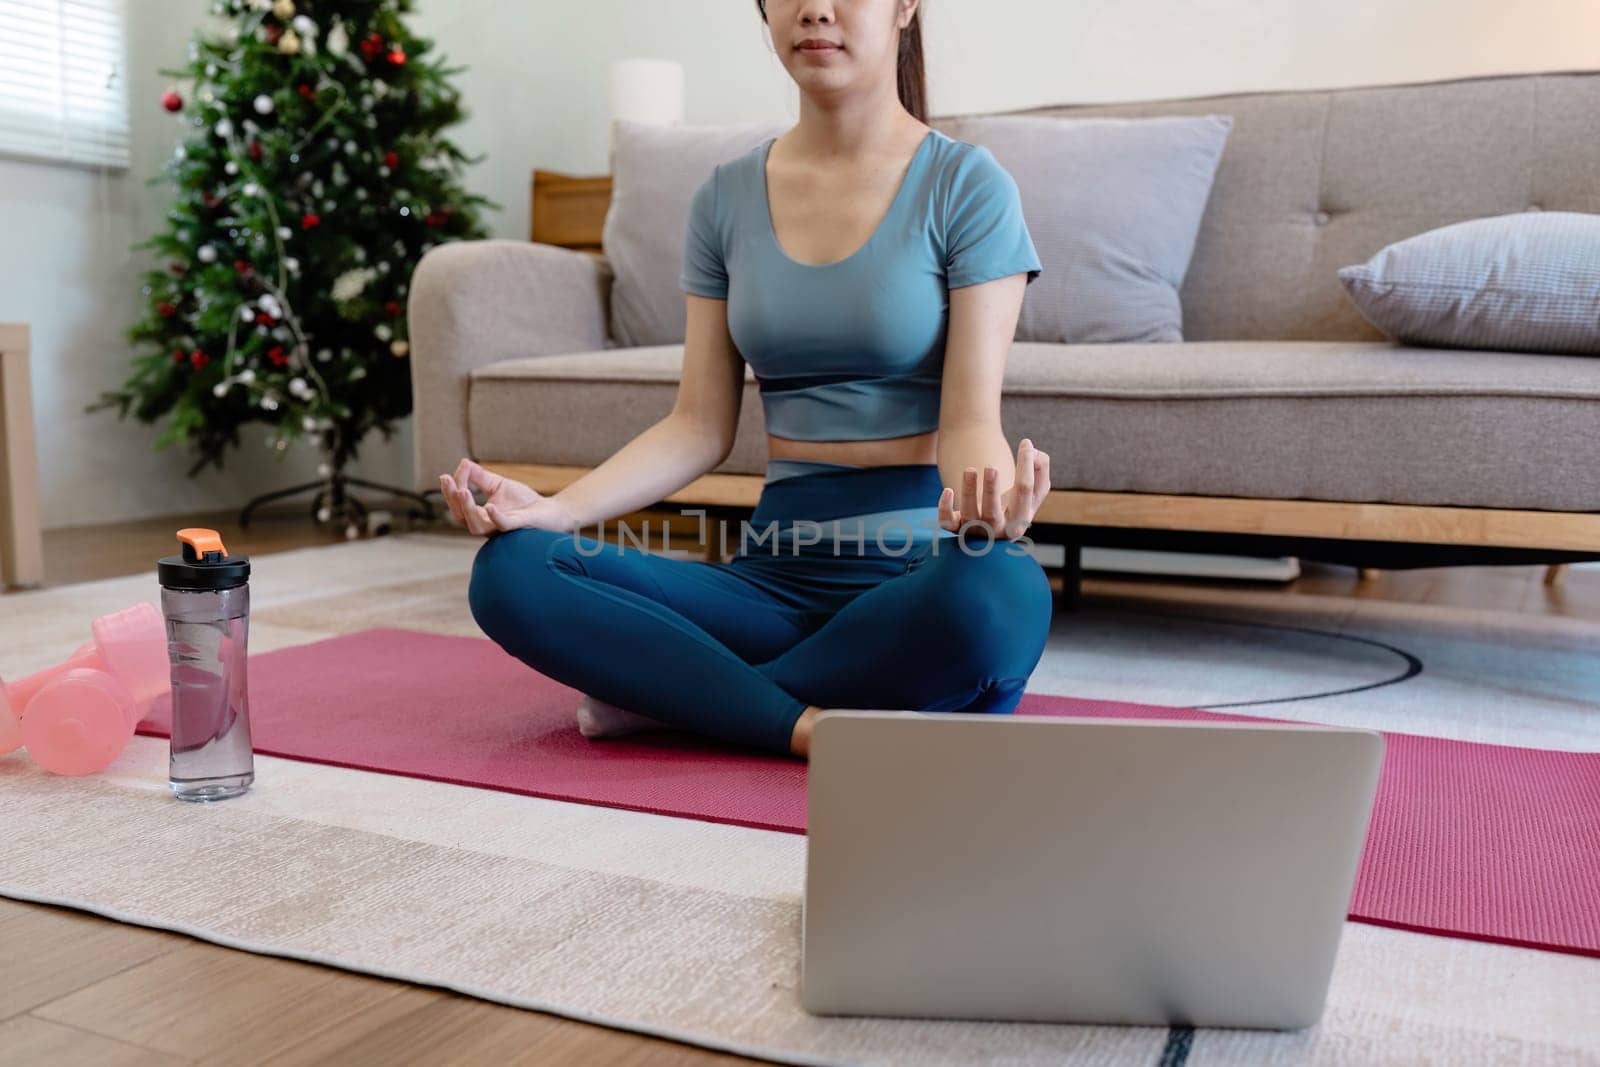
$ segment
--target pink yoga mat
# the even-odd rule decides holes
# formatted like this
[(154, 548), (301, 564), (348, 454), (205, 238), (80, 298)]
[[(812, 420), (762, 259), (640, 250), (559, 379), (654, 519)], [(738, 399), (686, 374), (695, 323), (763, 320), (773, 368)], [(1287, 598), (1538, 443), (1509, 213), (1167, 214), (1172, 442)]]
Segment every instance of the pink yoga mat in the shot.
[[(249, 657), (250, 714), (257, 753), (552, 798), (803, 834), (806, 811), (806, 763), (676, 732), (590, 742), (575, 727), (577, 692), (531, 670), (487, 639), (447, 637), (399, 629), (375, 629)], [(1537, 750), (1390, 733), (1377, 800), (1352, 903), (1351, 919), (1391, 927), (1600, 957), (1600, 754)], [(1018, 714), (1235, 721), (1250, 719), (1189, 709), (1027, 694)], [(163, 696), (139, 732), (166, 736), (170, 719), (170, 700)]]

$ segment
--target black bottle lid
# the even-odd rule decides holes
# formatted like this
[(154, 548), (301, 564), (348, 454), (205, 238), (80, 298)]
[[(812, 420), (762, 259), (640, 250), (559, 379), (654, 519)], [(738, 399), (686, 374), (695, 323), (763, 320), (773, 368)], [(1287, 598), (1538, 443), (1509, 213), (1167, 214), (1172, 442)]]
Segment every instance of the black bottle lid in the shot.
[(158, 574), (161, 585), (168, 588), (195, 591), (220, 591), (246, 584), (251, 570), (248, 556), (229, 556), (217, 531), (204, 528), (186, 528), (176, 532), (182, 546), (182, 554), (163, 558), (158, 561)]

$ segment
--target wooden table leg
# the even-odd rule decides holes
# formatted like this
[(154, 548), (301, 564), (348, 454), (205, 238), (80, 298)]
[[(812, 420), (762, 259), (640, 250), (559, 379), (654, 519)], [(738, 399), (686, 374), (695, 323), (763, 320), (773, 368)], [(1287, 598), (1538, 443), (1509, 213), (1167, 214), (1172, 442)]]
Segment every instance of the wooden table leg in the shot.
[(35, 588), (43, 585), (44, 571), (37, 458), (29, 372), (29, 331), (26, 325), (0, 324), (0, 578), (7, 588)]

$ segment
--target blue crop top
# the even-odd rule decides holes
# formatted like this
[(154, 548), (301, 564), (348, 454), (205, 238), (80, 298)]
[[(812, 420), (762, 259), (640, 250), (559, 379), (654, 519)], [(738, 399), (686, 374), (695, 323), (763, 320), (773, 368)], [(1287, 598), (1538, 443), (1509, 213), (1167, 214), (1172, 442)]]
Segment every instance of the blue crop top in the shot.
[(948, 316), (948, 290), (1024, 272), (1030, 284), (1042, 270), (1024, 220), (1017, 185), (988, 149), (930, 130), (915, 152), (888, 211), (866, 243), (844, 259), (818, 266), (792, 260), (777, 243), (767, 199), (765, 160), (775, 138), (716, 166), (693, 196), (680, 285), (688, 293), (726, 300), (730, 337), (759, 380), (767, 431), (779, 437), (817, 441), (892, 438), (936, 430)]

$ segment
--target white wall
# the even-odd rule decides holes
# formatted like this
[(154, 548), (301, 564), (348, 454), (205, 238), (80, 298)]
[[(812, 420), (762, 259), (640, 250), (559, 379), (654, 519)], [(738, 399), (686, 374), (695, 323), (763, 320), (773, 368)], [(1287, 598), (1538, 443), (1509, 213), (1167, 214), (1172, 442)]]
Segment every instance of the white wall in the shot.
[[(931, 105), (935, 114), (1281, 88), (1322, 88), (1545, 70), (1600, 69), (1600, 2), (1582, 0), (1348, 0), (1341, 5), (1289, 0), (924, 0)], [(229, 454), (226, 471), (185, 478), (191, 459), (181, 447), (153, 453), (149, 445), (160, 430), (80, 410), (103, 389), (121, 382), (128, 362), (121, 332), (137, 313), (142, 257), (128, 248), (159, 228), (167, 191), (143, 185), (172, 150), (178, 130), (155, 102), (166, 82), (157, 69), (178, 64), (208, 5), (202, 0), (130, 0), (134, 159), (128, 175), (111, 177), (69, 168), (0, 161), (0, 321), (30, 320), (34, 333), (34, 386), (47, 527), (237, 506), (258, 493), (314, 478), (315, 455), (305, 446), (281, 463), (263, 447), (264, 431), (244, 435), (246, 449)], [(466, 151), (488, 156), (469, 173), (473, 187), (504, 205), (488, 219), (495, 236), (524, 239), (528, 231), (528, 181), (534, 166), (583, 174), (607, 170), (607, 65), (615, 58), (647, 56), (677, 59), (686, 67), (686, 122), (700, 124), (797, 115), (796, 91), (767, 43), (753, 0), (565, 0), (419, 0), (414, 26), (467, 71), (457, 77), (472, 116), (455, 134)], [(369, 438), (355, 472), (380, 481), (410, 485), (410, 425), (389, 442)]]
[[(1260, 90), (1338, 87), (1546, 70), (1600, 69), (1600, 0), (1266, 0), (923, 0), (930, 108), (936, 114)], [(472, 67), (458, 79), (473, 114), (457, 137), (469, 152), (489, 154), (473, 176), (480, 190), (506, 206), (496, 222), (497, 236), (525, 238), (528, 232), (528, 180), (533, 167), (589, 174), (607, 171), (607, 65), (614, 59), (635, 56), (670, 58), (685, 65), (685, 122), (696, 124), (798, 116), (798, 94), (768, 43), (753, 0), (585, 0), (581, 3), (515, 0), (421, 0), (418, 26), (449, 56)]]

